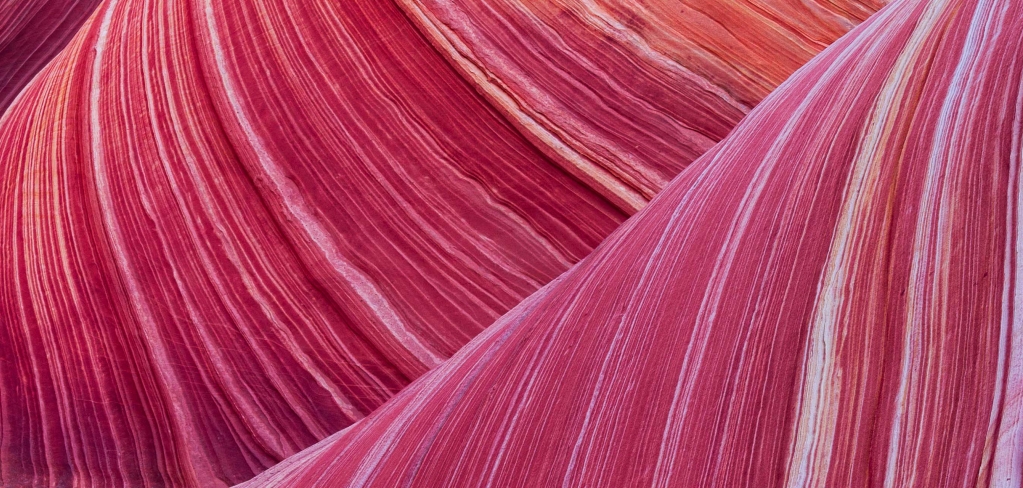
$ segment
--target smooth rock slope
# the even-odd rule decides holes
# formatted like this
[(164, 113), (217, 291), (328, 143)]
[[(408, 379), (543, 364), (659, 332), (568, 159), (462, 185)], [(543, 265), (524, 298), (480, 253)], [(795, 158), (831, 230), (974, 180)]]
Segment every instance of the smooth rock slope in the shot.
[(17, 95), (45, 64), (58, 54), (77, 32), (79, 28), (93, 12), (101, 0), (2, 0), (0, 4), (0, 116), (4, 112)]
[(799, 67), (848, 30), (888, 2), (870, 0), (819, 2), (724, 0), (668, 1), (597, 0), (518, 1), (398, 0), (407, 14), (443, 55), (527, 137), (534, 141), (557, 164), (630, 214), (647, 204), (679, 171), (721, 139), (746, 112)]
[(1019, 429), (1023, 388), (1023, 187), (1020, 180), (1023, 137), (1023, 2), (1016, 0), (899, 0), (823, 52), (773, 93), (726, 139), (679, 176), (656, 199), (580, 264), (524, 301), (440, 367), (422, 377), (367, 418), (258, 476), (248, 486), (1019, 486), (1023, 435)]
[[(0, 485), (47, 484), (144, 485), (221, 485), (240, 482), (372, 412), (415, 378), (440, 363), (518, 302), (584, 257), (664, 182), (730, 129), (763, 92), (803, 58), (771, 61), (772, 51), (801, 53), (806, 58), (865, 14), (859, 7), (819, 40), (768, 33), (743, 73), (772, 68), (749, 98), (729, 78), (711, 79), (686, 59), (717, 63), (716, 54), (699, 51), (703, 37), (676, 46), (657, 41), (637, 45), (644, 32), (631, 33), (593, 62), (529, 33), (516, 52), (559, 48), (572, 62), (544, 65), (533, 59), (506, 92), (530, 101), (529, 113), (541, 112), (533, 86), (582, 111), (545, 121), (544, 129), (572, 135), (573, 163), (600, 153), (607, 168), (632, 160), (658, 175), (628, 204), (614, 197), (615, 180), (587, 181), (560, 161), (561, 139), (539, 138), (436, 44), (437, 38), (394, 3), (379, 1), (106, 0), (61, 53), (30, 83), (0, 121), (0, 471)], [(780, 24), (753, 8), (713, 16), (770, 30)], [(587, 139), (576, 125), (599, 119), (601, 138)], [(591, 19), (582, 2), (560, 6), (564, 15)], [(488, 34), (492, 22), (471, 16), (463, 24)], [(815, 33), (819, 15), (791, 20)], [(574, 76), (585, 93), (560, 93)], [(638, 149), (624, 146), (616, 130), (634, 137)], [(717, 24), (698, 24), (682, 30), (699, 34)], [(575, 23), (576, 40), (608, 34), (587, 34)], [(569, 28), (552, 21), (543, 36)], [(616, 104), (599, 109), (597, 93)], [(557, 81), (540, 77), (560, 68)]]

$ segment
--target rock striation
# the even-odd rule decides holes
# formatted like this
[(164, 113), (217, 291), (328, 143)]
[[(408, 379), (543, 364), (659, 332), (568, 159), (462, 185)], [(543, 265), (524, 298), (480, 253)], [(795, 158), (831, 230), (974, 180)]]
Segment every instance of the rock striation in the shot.
[(886, 3), (868, 0), (820, 2), (721, 0), (676, 1), (580, 0), (534, 1), (398, 0), (409, 17), (457, 69), (528, 138), (536, 143), (553, 162), (630, 214), (641, 208), (683, 168), (721, 139), (748, 110), (809, 59)]
[(1023, 132), (1023, 2), (1015, 0), (901, 0), (887, 7), (819, 55), (762, 102), (722, 143), (704, 155), (580, 264), (521, 303), (443, 365), (420, 378), (370, 416), (263, 473), (245, 486), (1019, 486), (1023, 443), (1020, 418), (1023, 389), (1023, 248), (1021, 167)]
[[(25, 87), (0, 124), (0, 485), (222, 485), (241, 482), (373, 412), (410, 382), (441, 363), (516, 304), (583, 258), (680, 170), (727, 133), (767, 90), (877, 6), (849, 0), (847, 10), (788, 0), (733, 2), (701, 13), (603, 3), (497, 4), (495, 13), (474, 10), (470, 3), (194, 0), (105, 0), (63, 50)], [(747, 27), (741, 35), (722, 38), (720, 25)], [(598, 167), (608, 175), (593, 179), (585, 169)], [(466, 64), (481, 61), (482, 79)]]
[(17, 95), (44, 65), (60, 52), (76, 33), (81, 25), (93, 12), (100, 0), (0, 0), (0, 115), (4, 112)]

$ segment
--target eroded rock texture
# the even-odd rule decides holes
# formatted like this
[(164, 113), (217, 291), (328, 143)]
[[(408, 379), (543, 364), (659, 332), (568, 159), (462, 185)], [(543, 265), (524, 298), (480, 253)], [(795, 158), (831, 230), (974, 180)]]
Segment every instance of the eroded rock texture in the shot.
[(4, 112), (17, 95), (36, 73), (68, 43), (101, 0), (0, 0), (0, 115)]
[(703, 0), (680, 2), (676, 0), (546, 1), (398, 0), (408, 14), (434, 44), (518, 129), (545, 151), (552, 161), (629, 213), (643, 207), (677, 172), (720, 140), (748, 110), (810, 58), (887, 2), (866, 0), (827, 2)]
[[(107, 486), (144, 484), (217, 485), (239, 482), (367, 415), (418, 376), (440, 363), (518, 302), (578, 261), (679, 170), (728, 131), (771, 86), (872, 8), (850, 1), (848, 13), (835, 9), (778, 20), (800, 2), (741, 3), (688, 20), (655, 4), (634, 11), (588, 3), (505, 7), (502, 14), (470, 11), (466, 5), (320, 1), (108, 0), (100, 5), (67, 47), (29, 84), (0, 127), (0, 485), (92, 483)], [(747, 27), (749, 57), (710, 44), (721, 24)], [(481, 51), (486, 84), (441, 45), (457, 41)], [(432, 31), (462, 8), (456, 36)], [(577, 168), (600, 165), (611, 177), (590, 179)], [(524, 58), (514, 63), (484, 52), (490, 46)], [(523, 103), (515, 114), (491, 85)], [(498, 16), (517, 37), (517, 48), (497, 26)], [(782, 24), (812, 37), (774, 32)]]
[(681, 174), (651, 204), (565, 275), (524, 301), (447, 362), (421, 378), (367, 418), (259, 476), (249, 486), (841, 486), (1019, 486), (1021, 460), (1020, 401), (1023, 390), (1023, 300), (1021, 148), (1023, 137), (1023, 2), (984, 0), (905, 0), (889, 6), (817, 57), (756, 108), (729, 137)]

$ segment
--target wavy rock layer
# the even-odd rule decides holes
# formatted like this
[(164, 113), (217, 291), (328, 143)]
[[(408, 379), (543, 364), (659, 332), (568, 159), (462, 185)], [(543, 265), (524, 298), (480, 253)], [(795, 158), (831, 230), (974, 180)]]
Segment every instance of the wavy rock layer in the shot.
[(1023, 139), (1023, 2), (998, 0), (907, 0), (891, 5), (824, 52), (763, 102), (722, 144), (712, 149), (579, 265), (523, 302), (446, 363), (423, 377), (367, 418), (254, 479), (248, 486), (928, 486), (1019, 485), (1022, 447), (1020, 417), (1023, 388), (1023, 256), (1021, 146)]
[(4, 112), (17, 95), (40, 69), (66, 46), (101, 0), (0, 0), (0, 115)]
[[(449, 356), (508, 309), (586, 255), (635, 208), (567, 173), (555, 158), (558, 143), (517, 128), (475, 91), (396, 6), (385, 2), (180, 0), (108, 0), (9, 110), (0, 129), (0, 376), (0, 485), (88, 483), (111, 485), (154, 483), (212, 485), (243, 481), (289, 455), (364, 417), (414, 379)], [(683, 73), (678, 61), (608, 64), (589, 65), (585, 76), (618, 83), (589, 88), (629, 109), (630, 135), (664, 148), (682, 140), (679, 151), (634, 153), (663, 180), (724, 134), (747, 109), (722, 82)], [(573, 123), (600, 115), (589, 109), (545, 123), (568, 134)], [(772, 41), (808, 55), (820, 44), (785, 35)], [(597, 139), (572, 141), (573, 151), (618, 153)], [(563, 86), (540, 79), (532, 84), (556, 92)], [(521, 83), (548, 67), (529, 62), (534, 74), (515, 77)], [(562, 105), (577, 95), (558, 93)]]
[(406, 12), (435, 45), (525, 135), (535, 142), (554, 162), (630, 214), (641, 208), (683, 168), (721, 139), (749, 109), (810, 58), (882, 6), (882, 2), (867, 0), (824, 2), (706, 0), (690, 1), (530, 1), (398, 0)]

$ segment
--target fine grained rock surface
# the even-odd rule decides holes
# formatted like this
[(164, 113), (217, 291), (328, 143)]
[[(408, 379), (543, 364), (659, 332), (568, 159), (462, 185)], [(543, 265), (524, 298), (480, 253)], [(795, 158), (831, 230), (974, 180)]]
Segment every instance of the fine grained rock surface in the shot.
[(370, 416), (255, 478), (248, 486), (978, 486), (1020, 486), (1023, 365), (1023, 299), (1021, 149), (1023, 142), (1023, 2), (1016, 0), (901, 0), (886, 8), (818, 56), (759, 105), (724, 142), (705, 154), (580, 264), (521, 303), (443, 365), (422, 377)]
[(657, 0), (641, 2), (630, 0), (564, 0), (548, 1), (398, 0), (406, 12), (445, 57), (554, 162), (629, 213), (639, 209), (684, 167), (724, 136), (744, 113), (811, 57), (886, 3), (872, 0), (825, 2), (705, 0)]
[(68, 43), (101, 0), (0, 0), (0, 115), (4, 112), (20, 91), (46, 63), (56, 55)]
[[(804, 1), (726, 2), (730, 8), (677, 23), (658, 3), (643, 11), (597, 14), (590, 2), (505, 7), (511, 23), (521, 47), (512, 47), (484, 13), (464, 13), (462, 44), (530, 57), (511, 64), (484, 53), (486, 80), (523, 104), (521, 117), (440, 45), (457, 38), (428, 31), (425, 21), (389, 2), (180, 0), (106, 0), (61, 53), (27, 86), (0, 126), (0, 485), (93, 483), (99, 485), (219, 485), (241, 481), (367, 415), (418, 376), (439, 364), (511, 307), (577, 262), (678, 171), (724, 135), (773, 84), (871, 10), (850, 0), (850, 11), (778, 18)], [(742, 25), (749, 56), (716, 45), (719, 25)], [(589, 180), (572, 165), (603, 167), (612, 178)], [(553, 60), (536, 58), (532, 47), (567, 56)], [(601, 52), (583, 49), (590, 38), (606, 39)], [(438, 6), (419, 4), (424, 15), (445, 15)], [(550, 44), (557, 31), (575, 46)], [(584, 26), (622, 18), (622, 26)]]

